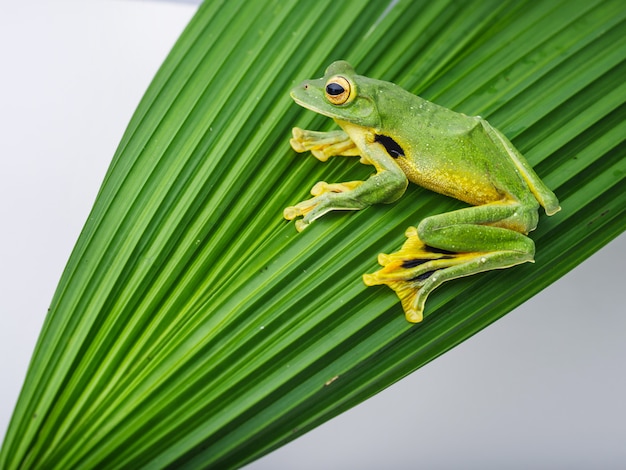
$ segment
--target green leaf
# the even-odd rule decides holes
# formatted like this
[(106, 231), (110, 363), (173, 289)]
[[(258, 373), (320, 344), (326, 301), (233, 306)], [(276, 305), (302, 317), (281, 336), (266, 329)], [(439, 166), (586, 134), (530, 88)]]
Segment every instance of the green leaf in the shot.
[[(94, 206), (58, 286), (0, 455), (0, 468), (182, 467), (241, 466), (359, 403), (462, 342), (567, 272), (625, 229), (626, 115), (625, 9), (621, 1), (553, 2), (365, 2), (247, 1), (204, 2), (155, 78), (122, 139)], [(368, 169), (345, 159), (323, 164), (289, 150), (290, 129), (295, 125), (315, 129), (331, 127), (327, 119), (293, 105), (287, 91), (298, 80), (320, 76), (331, 60), (347, 58), (361, 74), (389, 80), (440, 104), (468, 114), (480, 114), (510, 137), (559, 197), (563, 210), (552, 218), (543, 217), (532, 236), (538, 247), (536, 263), (453, 281), (430, 296), (423, 324), (406, 324), (396, 296), (387, 288), (365, 288), (360, 275), (375, 268), (377, 253), (394, 251), (402, 243), (404, 229), (429, 215), (463, 207), (460, 203), (413, 186), (398, 203), (351, 213), (329, 214), (301, 234), (282, 219), (282, 208), (304, 198), (316, 180), (341, 181), (367, 175)]]

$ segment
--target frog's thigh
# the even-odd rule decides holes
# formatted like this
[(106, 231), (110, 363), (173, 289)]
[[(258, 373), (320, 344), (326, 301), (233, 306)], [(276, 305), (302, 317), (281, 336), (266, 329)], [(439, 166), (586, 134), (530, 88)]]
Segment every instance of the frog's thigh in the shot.
[(521, 252), (530, 256), (534, 255), (534, 245), (533, 241), (520, 232), (498, 226), (483, 225), (505, 221), (509, 221), (516, 226), (524, 228), (526, 232), (535, 228), (527, 225), (532, 225), (532, 214), (519, 205), (494, 204), (467, 208), (433, 216), (423, 220), (418, 227), (418, 235), (420, 240), (427, 245), (436, 248), (459, 253), (478, 252), (507, 251)]
[(472, 207), (430, 217), (421, 222), (417, 229), (407, 230), (407, 240), (399, 252), (378, 257), (383, 268), (375, 273), (363, 275), (366, 285), (387, 284), (396, 292), (402, 303), (408, 322), (421, 322), (426, 299), (432, 291), (446, 281), (494, 269), (504, 268), (534, 260), (534, 242), (516, 229), (525, 233), (534, 227), (536, 208), (513, 204), (494, 203), (482, 206)]
[(486, 120), (479, 118), (483, 128), (488, 136), (496, 147), (502, 149), (509, 157), (527, 183), (529, 188), (535, 197), (541, 204), (545, 208), (547, 215), (552, 215), (560, 210), (559, 201), (555, 195), (537, 175), (532, 167), (504, 134), (489, 124)]
[[(535, 251), (534, 242), (522, 233), (499, 226), (481, 225), (487, 223), (494, 223), (512, 221), (514, 226), (519, 226), (518, 218), (532, 221), (532, 211), (526, 212), (518, 205), (497, 205), (473, 207), (424, 219), (418, 228), (419, 237), (422, 242), (431, 247), (452, 252), (438, 261), (422, 264), (422, 271), (437, 263), (437, 267), (432, 271), (412, 273), (418, 277), (397, 284), (397, 290), (408, 290), (410, 303), (405, 301), (405, 311), (408, 321), (421, 321), (426, 299), (431, 292), (446, 281), (490, 270), (506, 268), (533, 260)], [(407, 253), (409, 260), (411, 254)]]

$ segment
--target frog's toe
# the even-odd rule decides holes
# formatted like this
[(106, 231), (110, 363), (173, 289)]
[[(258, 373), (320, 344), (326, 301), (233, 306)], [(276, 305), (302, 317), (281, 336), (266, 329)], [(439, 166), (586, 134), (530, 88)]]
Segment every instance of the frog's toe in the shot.
[(399, 282), (397, 283), (390, 283), (389, 285), (396, 293), (401, 302), (405, 315), (406, 320), (412, 323), (420, 323), (423, 319), (423, 303), (420, 298), (420, 290), (421, 286), (405, 282)]
[(363, 279), (364, 283), (369, 286), (385, 284), (394, 290), (401, 302), (407, 321), (414, 323), (422, 322), (423, 316), (423, 300), (420, 295), (420, 289), (425, 281), (396, 281), (385, 279), (377, 274), (379, 273), (364, 274)]
[(377, 258), (379, 265), (383, 266), (383, 267), (388, 265), (389, 264), (393, 261), (393, 256), (388, 254), (380, 253)]
[(292, 136), (293, 136), (290, 140), (290, 144), (293, 150), (299, 153), (302, 153), (308, 150), (304, 142), (304, 131), (301, 129), (296, 127), (292, 129)]
[(409, 238), (414, 237), (418, 237), (418, 232), (416, 227), (414, 226), (409, 226), (405, 231), (405, 237)]
[(285, 208), (283, 212), (283, 217), (287, 220), (292, 220), (299, 216), (300, 215), (298, 209), (294, 206), (290, 206), (286, 208)]
[(321, 149), (311, 148), (311, 154), (317, 159), (322, 162), (325, 162), (333, 155), (325, 149)]
[[(285, 219), (290, 221), (296, 219), (297, 217), (304, 216), (305, 212), (297, 206), (291, 206), (286, 208), (285, 208), (283, 212), (283, 216)], [(311, 223), (302, 219), (298, 219), (295, 223), (295, 227), (298, 232), (302, 231)]]
[(301, 232), (307, 228), (310, 224), (310, 223), (303, 220), (304, 219), (300, 219), (295, 222), (295, 227), (298, 232)]
[(303, 218), (296, 221), (296, 228), (299, 232), (303, 230), (313, 221), (323, 214), (325, 212), (320, 210), (320, 205), (323, 201), (324, 197), (315, 197), (301, 202), (293, 206), (288, 207), (283, 210), (283, 217), (288, 220), (293, 220), (299, 217)]
[(314, 196), (319, 196), (324, 193), (330, 191), (329, 186), (331, 186), (327, 183), (323, 181), (319, 181), (311, 188), (310, 193)]
[(414, 323), (418, 323), (422, 321), (423, 319), (423, 311), (420, 309), (416, 307), (410, 307), (412, 308), (405, 309), (405, 317), (408, 322)]
[(303, 145), (301, 141), (294, 138), (293, 138), (289, 141), (293, 150), (299, 153), (303, 153), (303, 152), (307, 151), (307, 148)]
[(292, 220), (300, 216), (304, 216), (308, 214), (315, 209), (318, 205), (318, 199), (312, 198), (299, 203), (294, 206), (290, 206), (284, 209), (283, 214), (284, 218), (288, 220)]
[(369, 286), (373, 286), (381, 284), (378, 279), (375, 275), (375, 273), (373, 274), (363, 274), (362, 278), (365, 285)]

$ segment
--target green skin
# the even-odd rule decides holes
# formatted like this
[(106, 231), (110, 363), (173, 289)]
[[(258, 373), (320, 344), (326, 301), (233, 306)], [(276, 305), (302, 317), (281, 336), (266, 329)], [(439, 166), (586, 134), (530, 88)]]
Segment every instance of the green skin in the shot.
[(319, 182), (311, 190), (312, 198), (285, 209), (284, 217), (289, 220), (297, 219), (296, 228), (300, 231), (330, 210), (358, 210), (377, 203), (392, 203), (403, 195), (409, 181), (431, 190), (466, 202), (474, 206), (426, 218), (416, 228), (411, 227), (406, 231), (407, 240), (400, 251), (390, 255), (378, 255), (383, 269), (363, 277), (367, 285), (387, 284), (397, 292), (409, 322), (422, 321), (425, 301), (429, 293), (445, 281), (489, 270), (504, 268), (533, 260), (535, 250), (533, 241), (525, 235), (536, 228), (540, 204), (549, 216), (560, 210), (557, 198), (544, 184), (521, 154), (506, 137), (482, 118), (466, 116), (420, 98), (391, 83), (357, 75), (346, 61), (338, 61), (329, 66), (323, 78), (305, 81), (290, 92), (297, 104), (333, 119), (343, 129), (324, 133), (293, 128), (292, 147), (298, 152), (311, 151), (316, 158), (325, 162), (330, 156), (359, 156), (362, 163), (375, 166), (376, 172), (365, 181), (331, 184)]

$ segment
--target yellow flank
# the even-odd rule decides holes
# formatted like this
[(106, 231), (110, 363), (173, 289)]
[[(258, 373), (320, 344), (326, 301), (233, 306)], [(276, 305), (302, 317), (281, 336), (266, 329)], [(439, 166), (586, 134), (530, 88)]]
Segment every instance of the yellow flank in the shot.
[(507, 195), (497, 190), (494, 185), (490, 184), (484, 180), (478, 180), (470, 175), (461, 173), (445, 166), (428, 172), (420, 172), (412, 161), (406, 158), (398, 158), (396, 162), (407, 176), (410, 181), (418, 185), (435, 192), (458, 199), (473, 205), (480, 205), (507, 199)]

